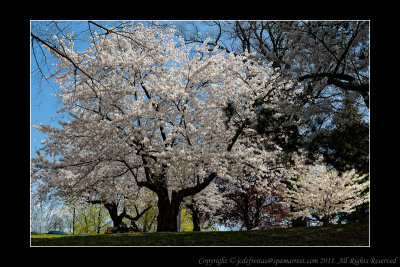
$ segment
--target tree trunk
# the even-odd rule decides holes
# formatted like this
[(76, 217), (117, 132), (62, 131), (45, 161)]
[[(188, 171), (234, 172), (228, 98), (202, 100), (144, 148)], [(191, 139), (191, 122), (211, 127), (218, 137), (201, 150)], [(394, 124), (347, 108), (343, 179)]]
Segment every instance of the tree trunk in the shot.
[(76, 211), (74, 206), (73, 213), (73, 227), (72, 225), (73, 230), (72, 231), (74, 235), (75, 233), (75, 213)]
[(243, 222), (246, 229), (247, 230), (249, 231), (253, 229), (254, 227), (252, 222), (250, 218), (250, 209), (247, 196), (243, 194), (242, 196), (243, 204), (243, 210), (242, 208), (243, 214)]
[(292, 220), (292, 227), (306, 227), (307, 225), (307, 221), (303, 218), (302, 217)]
[(198, 211), (197, 210), (192, 214), (193, 224), (193, 231), (200, 231), (200, 223)]
[(139, 228), (135, 222), (136, 221), (132, 220), (131, 221), (130, 229), (134, 232), (141, 232), (141, 228), (140, 230)]
[[(305, 227), (307, 226), (307, 222), (305, 218), (301, 217), (300, 217), (296, 219), (294, 219), (291, 221), (292, 227)], [(294, 206), (290, 206), (290, 212), (294, 212), (295, 211), (293, 207)]]
[(101, 209), (99, 209), (98, 217), (97, 228), (96, 233), (99, 234), (100, 234), (101, 226)]
[[(208, 186), (212, 180), (216, 177), (217, 174), (213, 172), (214, 173), (210, 173), (208, 177), (204, 178), (203, 182), (196, 184), (195, 186), (182, 189), (177, 192), (175, 191), (172, 192), (171, 201), (169, 199), (167, 186), (162, 182), (155, 183), (151, 183), (146, 181), (142, 181), (138, 182), (138, 186), (142, 186), (146, 187), (151, 190), (157, 194), (158, 200), (157, 207), (158, 205), (157, 228), (157, 232), (167, 231), (168, 232), (177, 232), (178, 229), (177, 224), (177, 218), (180, 204), (184, 198), (188, 196), (192, 196), (198, 193)], [(147, 170), (146, 175), (149, 181), (151, 178), (151, 174)], [(166, 175), (162, 175), (157, 179), (153, 180), (164, 181), (164, 177), (162, 177)]]
[(173, 197), (173, 201), (169, 200), (168, 196), (162, 196), (158, 195), (158, 201), (157, 205), (158, 205), (157, 228), (157, 232), (177, 232), (178, 228), (177, 227), (177, 218), (179, 210), (179, 206), (176, 200)]
[(119, 228), (125, 215), (125, 212), (121, 213), (123, 214), (118, 215), (118, 205), (117, 205), (114, 203), (106, 203), (104, 205), (108, 211), (113, 222), (113, 226)]
[(249, 215), (247, 212), (243, 214), (243, 222), (246, 229), (247, 231), (248, 229), (248, 231), (253, 229), (253, 227), (250, 221)]
[(322, 224), (322, 225), (326, 225), (330, 224), (330, 222), (331, 216), (325, 216), (321, 218), (320, 221)]
[(189, 204), (191, 205), (185, 205), (191, 210), (192, 214), (193, 230), (194, 231), (200, 231), (200, 223), (199, 212), (193, 204)]

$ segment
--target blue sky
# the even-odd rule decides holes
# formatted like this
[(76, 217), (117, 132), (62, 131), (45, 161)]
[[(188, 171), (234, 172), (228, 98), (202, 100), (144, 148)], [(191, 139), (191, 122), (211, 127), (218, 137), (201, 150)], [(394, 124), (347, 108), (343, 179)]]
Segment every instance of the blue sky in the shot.
[[(56, 109), (57, 111), (57, 101), (56, 97), (51, 95), (52, 92), (48, 85), (43, 86), (41, 93), (39, 88), (31, 85), (31, 125), (39, 125), (40, 123), (53, 125), (54, 126), (57, 124), (55, 120), (57, 116)], [(40, 141), (45, 139), (47, 137), (37, 130), (31, 127), (31, 157), (34, 157), (36, 152), (35, 152), (41, 145)]]

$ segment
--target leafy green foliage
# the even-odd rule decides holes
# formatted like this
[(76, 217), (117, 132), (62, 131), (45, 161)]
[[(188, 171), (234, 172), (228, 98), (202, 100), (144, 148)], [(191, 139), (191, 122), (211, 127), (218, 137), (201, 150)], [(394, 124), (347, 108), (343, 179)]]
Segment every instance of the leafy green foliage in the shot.
[(324, 161), (329, 165), (331, 165), (336, 169), (342, 172), (353, 168), (364, 173), (369, 173), (369, 123), (361, 122), (350, 124), (345, 124), (338, 127), (330, 132), (321, 132), (306, 145), (308, 155), (312, 160), (316, 153), (318, 152), (324, 156)]
[[(181, 226), (180, 231), (185, 232), (192, 232), (194, 227), (192, 214), (190, 210), (185, 208), (180, 209), (181, 215)], [(215, 231), (216, 231), (216, 229), (213, 225), (210, 220), (204, 220), (200, 219), (200, 230)]]
[[(72, 231), (73, 225), (74, 223), (75, 233), (96, 234), (104, 233), (106, 228), (109, 226), (112, 226), (112, 222), (110, 219), (108, 212), (103, 205), (85, 204), (79, 204), (81, 205), (70, 206), (65, 206), (62, 212), (64, 213), (66, 219), (66, 223), (68, 227)], [(74, 218), (73, 216), (74, 210), (75, 208), (75, 222), (73, 222)]]
[(233, 103), (231, 102), (227, 102), (225, 107), (222, 108), (223, 111), (226, 117), (226, 120), (224, 122), (226, 127), (229, 128), (229, 123), (232, 119), (236, 113), (236, 109)]
[(291, 162), (291, 154), (295, 151), (301, 147), (301, 141), (300, 137), (299, 129), (296, 123), (297, 117), (294, 115), (279, 114), (277, 110), (273, 109), (263, 108), (259, 108), (257, 112), (257, 119), (254, 125), (254, 129), (258, 132), (258, 134), (271, 137), (273, 142), (278, 145), (284, 150), (282, 156), (285, 162)]
[(157, 222), (158, 208), (153, 206), (142, 215), (136, 222), (137, 225), (141, 231), (146, 232), (155, 232), (156, 230)]

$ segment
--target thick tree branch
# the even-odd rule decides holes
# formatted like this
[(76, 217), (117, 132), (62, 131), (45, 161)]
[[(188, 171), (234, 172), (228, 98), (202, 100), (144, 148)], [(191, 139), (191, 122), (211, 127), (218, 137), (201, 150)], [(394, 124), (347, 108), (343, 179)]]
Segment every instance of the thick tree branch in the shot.
[(314, 74), (309, 74), (301, 76), (298, 80), (301, 82), (307, 79), (311, 79), (328, 78), (327, 83), (327, 84), (334, 85), (344, 90), (348, 91), (352, 91), (359, 92), (362, 96), (367, 107), (369, 108), (369, 83), (362, 84), (354, 83), (356, 79), (350, 75), (337, 73), (339, 74), (329, 73), (318, 73)]
[(124, 217), (132, 221), (136, 221), (140, 219), (140, 217), (146, 213), (144, 212), (146, 212), (151, 208), (153, 207), (151, 206), (149, 206), (140, 213), (139, 213), (137, 208), (135, 205), (135, 208), (137, 212), (136, 216), (135, 217), (128, 215), (130, 214), (125, 213)]
[(334, 73), (336, 74), (339, 68), (342, 61), (343, 61), (349, 50), (352, 45), (353, 42), (358, 33), (360, 24), (358, 23), (354, 33), (353, 34), (348, 43), (344, 51), (341, 56), (337, 62), (337, 64), (333, 72)]
[(217, 175), (214, 171), (213, 173), (209, 174), (209, 176), (205, 178), (204, 179), (202, 183), (198, 183), (198, 184), (192, 187), (185, 188), (180, 190), (176, 193), (177, 192), (173, 192), (173, 199), (174, 199), (180, 203), (183, 199), (185, 197), (197, 194), (198, 193), (208, 186), (211, 182)]
[(231, 151), (233, 147), (233, 146), (236, 142), (238, 139), (240, 135), (243, 131), (244, 129), (249, 123), (248, 119), (247, 118), (237, 130), (235, 135), (231, 141), (231, 142), (228, 146), (227, 151)]
[(351, 82), (352, 82), (356, 79), (355, 78), (349, 75), (345, 74), (335, 74), (327, 72), (323, 72), (321, 73), (309, 74), (301, 76), (297, 79), (301, 82), (307, 79), (326, 78), (324, 77), (333, 78), (344, 80)]

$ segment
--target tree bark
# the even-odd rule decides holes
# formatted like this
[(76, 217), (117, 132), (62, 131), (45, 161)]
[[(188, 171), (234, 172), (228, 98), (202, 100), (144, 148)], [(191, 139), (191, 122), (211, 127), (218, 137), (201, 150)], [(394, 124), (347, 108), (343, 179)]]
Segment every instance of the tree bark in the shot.
[(303, 218), (299, 217), (301, 218), (299, 218), (292, 220), (292, 227), (306, 227), (307, 225), (307, 221)]
[(250, 212), (248, 200), (246, 196), (242, 196), (243, 202), (243, 221), (245, 226), (248, 231), (254, 228), (252, 222), (250, 218)]
[(192, 214), (193, 230), (194, 231), (200, 231), (200, 223), (199, 212), (193, 204), (189, 204), (191, 205), (185, 205), (191, 210)]
[(166, 196), (162, 196), (158, 195), (158, 200), (157, 207), (158, 205), (157, 227), (157, 232), (177, 232), (177, 218), (179, 210), (179, 205), (177, 205), (177, 201), (176, 200), (172, 201), (171, 202), (166, 194)]
[(169, 198), (167, 189), (165, 185), (152, 185), (154, 190), (153, 191), (157, 194), (158, 200), (157, 204), (159, 213), (157, 217), (157, 232), (167, 231), (172, 232), (177, 232), (177, 218), (179, 210), (179, 207), (184, 198), (188, 196), (192, 196), (196, 194), (205, 188), (216, 177), (216, 173), (211, 173), (204, 181), (192, 187), (182, 189), (177, 192), (176, 191), (172, 191), (171, 199)]
[[(145, 167), (146, 181), (140, 181), (136, 180), (138, 187), (145, 187), (157, 194), (158, 200), (157, 205), (158, 209), (157, 224), (157, 232), (161, 232), (165, 231), (170, 232), (177, 232), (177, 218), (179, 210), (179, 207), (184, 198), (188, 196), (192, 196), (198, 193), (208, 186), (217, 175), (215, 172), (210, 173), (202, 182), (198, 182), (196, 185), (182, 189), (177, 192), (172, 190), (171, 200), (168, 195), (168, 190), (166, 184), (164, 183), (165, 179), (165, 173), (163, 172), (159, 177), (155, 177), (151, 173), (149, 169)], [(128, 169), (136, 179), (136, 175), (133, 170), (126, 161), (122, 161), (128, 168)], [(230, 146), (231, 149), (237, 138), (237, 137), (232, 140)], [(147, 160), (143, 157), (143, 164), (147, 164)]]
[(193, 226), (193, 231), (200, 231), (200, 223), (199, 214), (197, 210), (195, 209), (193, 213), (192, 212)]
[[(307, 226), (307, 222), (305, 218), (301, 217), (300, 217), (296, 219), (294, 219), (291, 221), (292, 227), (305, 227)], [(293, 206), (290, 206), (290, 212), (294, 212), (294, 210)]]
[(121, 225), (122, 221), (125, 216), (125, 211), (119, 215), (118, 214), (118, 205), (114, 203), (105, 203), (104, 205), (105, 207), (108, 211), (113, 222), (113, 226), (115, 227), (119, 227)]

